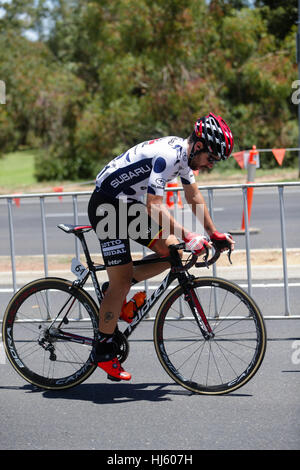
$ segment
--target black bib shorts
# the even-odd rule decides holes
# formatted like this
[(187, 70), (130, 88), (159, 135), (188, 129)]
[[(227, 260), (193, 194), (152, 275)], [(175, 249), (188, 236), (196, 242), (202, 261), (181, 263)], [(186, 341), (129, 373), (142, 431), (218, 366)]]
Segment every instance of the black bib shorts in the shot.
[(95, 189), (90, 199), (88, 207), (88, 214), (90, 222), (99, 240), (104, 263), (108, 267), (126, 264), (132, 261), (130, 246), (130, 239), (148, 248), (152, 248), (157, 240), (161, 237), (162, 229), (149, 215), (147, 211), (146, 205), (141, 202), (128, 199), (111, 198), (100, 190)]

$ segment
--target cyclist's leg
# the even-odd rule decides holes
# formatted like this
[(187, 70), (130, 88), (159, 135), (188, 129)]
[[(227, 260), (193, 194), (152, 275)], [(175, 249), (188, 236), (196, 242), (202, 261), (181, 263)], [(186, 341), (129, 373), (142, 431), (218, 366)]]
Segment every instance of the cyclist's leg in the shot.
[[(153, 254), (144, 257), (143, 259), (154, 257), (165, 257), (169, 256), (169, 246), (172, 244), (177, 244), (179, 242), (175, 235), (166, 233), (160, 225), (153, 219), (149, 215), (146, 206), (141, 202), (135, 202), (128, 205), (129, 209), (128, 213), (133, 212), (134, 216), (128, 215), (128, 223), (129, 228), (128, 233), (131, 239), (154, 252)], [(134, 266), (133, 275), (134, 280), (139, 282), (150, 278), (161, 273), (170, 268), (170, 263), (161, 261), (161, 263), (157, 263)], [(135, 214), (139, 213), (141, 218), (142, 223), (138, 224), (136, 222), (137, 218)], [(133, 227), (135, 228), (139, 227), (139, 230), (130, 230), (131, 223), (133, 223)], [(182, 252), (178, 253), (182, 256)]]
[(109, 286), (101, 303), (99, 314), (99, 334), (95, 349), (95, 362), (107, 373), (109, 378), (116, 380), (131, 380), (131, 375), (122, 368), (117, 357), (117, 345), (114, 339), (114, 334), (120, 314), (124, 300), (130, 289), (133, 269), (132, 262), (123, 265), (107, 267), (107, 271), (109, 282)]
[(101, 304), (99, 315), (99, 329), (102, 333), (109, 334), (113, 334), (117, 323), (123, 302), (130, 288), (133, 272), (129, 241), (128, 239), (119, 237), (120, 230), (119, 223), (120, 218), (119, 216), (120, 206), (118, 200), (113, 200), (95, 190), (90, 199), (88, 209), (88, 214), (90, 222), (98, 238), (104, 263), (106, 267), (109, 280), (109, 288)]
[[(114, 340), (114, 334), (121, 311), (123, 302), (131, 286), (133, 272), (132, 261), (130, 251), (129, 240), (125, 239), (117, 238), (119, 233), (118, 224), (119, 219), (118, 212), (118, 205), (113, 201), (108, 202), (100, 195), (94, 192), (89, 203), (89, 217), (91, 224), (97, 235), (100, 243), (104, 264), (106, 265), (109, 282), (109, 287), (100, 306), (99, 315), (99, 333), (94, 352), (94, 362), (116, 380), (129, 380), (132, 376), (123, 370), (117, 358), (117, 346)], [(106, 222), (107, 212), (111, 208), (111, 218)], [(104, 230), (108, 222), (108, 232), (105, 239)], [(103, 223), (103, 235), (100, 235), (102, 232), (98, 227)]]
[[(133, 278), (139, 282), (148, 279), (157, 275), (170, 268), (170, 262), (160, 262), (162, 263), (157, 263), (134, 266), (133, 271)], [(143, 259), (160, 256), (161, 257), (168, 256), (169, 252), (168, 248), (171, 244), (175, 244), (179, 243), (178, 239), (173, 235), (169, 235), (168, 239), (157, 239), (155, 242), (150, 248), (154, 253), (144, 257)], [(179, 252), (180, 256), (182, 256), (182, 252)]]
[(133, 275), (133, 269), (132, 262), (123, 265), (107, 267), (107, 273), (109, 281), (109, 285), (102, 302), (101, 303), (99, 314), (99, 329), (102, 333), (109, 334), (113, 334), (117, 324), (124, 300), (129, 292)]

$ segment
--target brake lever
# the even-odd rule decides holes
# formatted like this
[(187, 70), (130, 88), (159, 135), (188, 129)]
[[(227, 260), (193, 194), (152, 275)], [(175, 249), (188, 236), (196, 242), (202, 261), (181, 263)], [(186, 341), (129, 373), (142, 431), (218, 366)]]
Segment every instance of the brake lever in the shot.
[(203, 258), (203, 260), (208, 270), (209, 268), (208, 262), (209, 250), (208, 248), (205, 244), (204, 246), (206, 253)]
[(232, 264), (231, 257), (232, 250), (231, 247), (230, 247), (227, 252), (227, 256), (230, 263), (231, 264)]

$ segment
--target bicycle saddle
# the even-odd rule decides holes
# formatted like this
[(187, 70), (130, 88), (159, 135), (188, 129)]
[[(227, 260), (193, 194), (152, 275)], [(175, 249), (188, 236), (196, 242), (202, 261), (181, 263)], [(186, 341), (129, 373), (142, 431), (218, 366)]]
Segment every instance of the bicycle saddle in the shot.
[(58, 227), (59, 228), (65, 232), (67, 233), (71, 233), (76, 234), (90, 231), (92, 228), (92, 226), (88, 225), (79, 225), (63, 224), (59, 224)]

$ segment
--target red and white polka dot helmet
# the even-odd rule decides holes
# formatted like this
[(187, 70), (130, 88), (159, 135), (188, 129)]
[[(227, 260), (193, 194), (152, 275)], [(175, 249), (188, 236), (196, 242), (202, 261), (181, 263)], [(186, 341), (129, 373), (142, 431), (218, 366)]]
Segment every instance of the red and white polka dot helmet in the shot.
[(209, 113), (207, 116), (200, 118), (196, 121), (194, 130), (197, 137), (201, 139), (208, 150), (210, 152), (217, 156), (221, 159), (225, 160), (229, 157), (232, 151), (234, 144), (234, 140), (233, 135), (229, 127), (226, 123), (221, 116), (216, 116), (212, 113)]

